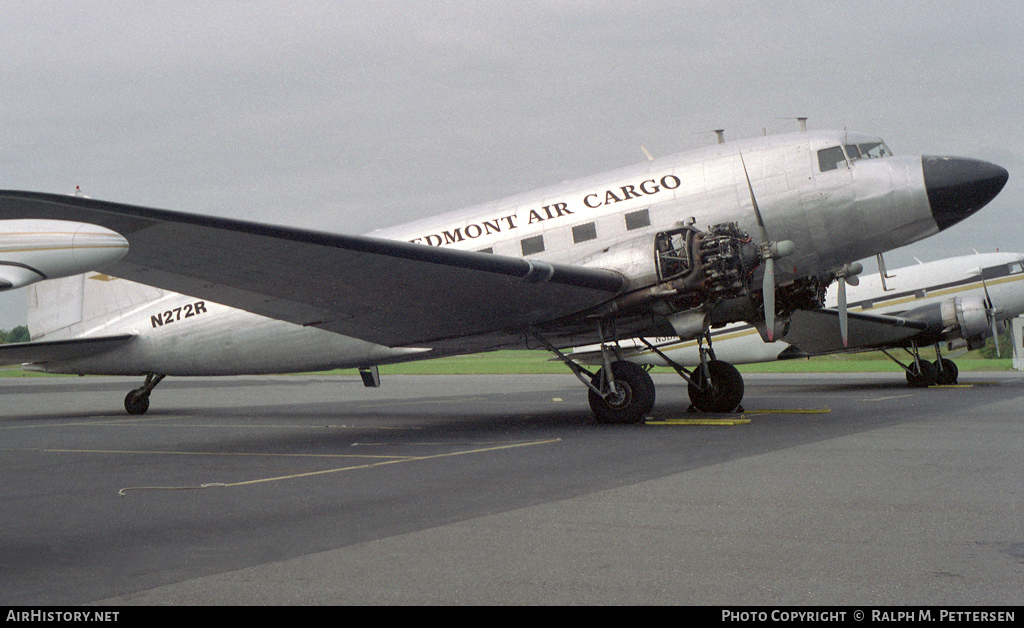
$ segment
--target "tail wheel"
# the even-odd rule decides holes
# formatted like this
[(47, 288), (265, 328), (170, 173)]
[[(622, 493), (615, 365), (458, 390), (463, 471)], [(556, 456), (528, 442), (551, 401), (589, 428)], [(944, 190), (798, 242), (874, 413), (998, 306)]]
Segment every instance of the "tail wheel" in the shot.
[(126, 411), (130, 414), (135, 415), (145, 414), (149, 407), (149, 394), (140, 393), (136, 390), (132, 390), (126, 395), (124, 403)]
[(694, 383), (689, 383), (688, 390), (690, 401), (697, 409), (703, 412), (724, 413), (733, 411), (739, 406), (744, 394), (744, 384), (742, 376), (736, 368), (727, 362), (716, 360), (712, 360), (707, 364), (711, 382), (706, 385), (703, 368), (695, 369), (693, 375)]
[(958, 378), (958, 369), (955, 363), (951, 360), (942, 358), (941, 361), (937, 360), (934, 364), (936, 371), (936, 384), (943, 385), (951, 385), (956, 383)]
[[(655, 401), (655, 389), (652, 378), (643, 368), (630, 362), (618, 361), (611, 364), (616, 393), (603, 397), (591, 390), (589, 394), (590, 407), (599, 423), (621, 424), (641, 422), (652, 411)], [(603, 369), (593, 377), (591, 384), (601, 390), (603, 381)]]
[(927, 387), (936, 383), (936, 367), (930, 362), (923, 360), (918, 360), (916, 364), (911, 366), (911, 370), (906, 372), (906, 379), (910, 387), (915, 388)]

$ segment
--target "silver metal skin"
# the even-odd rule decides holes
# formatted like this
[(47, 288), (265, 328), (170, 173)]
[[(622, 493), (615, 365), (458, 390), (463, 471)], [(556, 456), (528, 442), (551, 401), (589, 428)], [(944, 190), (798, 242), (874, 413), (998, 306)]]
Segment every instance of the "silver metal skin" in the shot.
[[(106, 272), (121, 279), (96, 285), (94, 305), (87, 302), (91, 291), (82, 289), (83, 314), (76, 319), (42, 303), (43, 291), (35, 292), (40, 339), (101, 337), (129, 333), (133, 339), (113, 350), (63, 363), (51, 358), (39, 368), (58, 372), (191, 375), (287, 372), (374, 364), (509, 347), (533, 346), (523, 332), (540, 325), (554, 331), (561, 347), (588, 342), (595, 332), (588, 316), (624, 294), (655, 284), (653, 235), (686, 222), (700, 229), (732, 221), (749, 234), (767, 233), (778, 242), (792, 241), (792, 253), (774, 260), (775, 286), (803, 277), (832, 276), (842, 265), (923, 239), (974, 213), (1001, 189), (1007, 171), (975, 160), (946, 160), (931, 169), (930, 187), (921, 156), (845, 157), (839, 166), (823, 171), (819, 151), (846, 146), (884, 146), (877, 137), (835, 130), (753, 138), (711, 146), (357, 237), (317, 233), (39, 193), (0, 192), (0, 219), (70, 217), (121, 230), (131, 248)], [(750, 309), (717, 303), (714, 323), (749, 319)], [(200, 316), (180, 314), (200, 299), (207, 308)], [(137, 296), (108, 299), (114, 283)], [(765, 229), (758, 228), (751, 197), (755, 196)], [(651, 312), (660, 329), (672, 329), (662, 314)], [(159, 326), (152, 317), (181, 310)], [(939, 197), (939, 219), (934, 215), (930, 195)], [(760, 288), (763, 263), (750, 281)], [(150, 284), (155, 294), (131, 286)]]

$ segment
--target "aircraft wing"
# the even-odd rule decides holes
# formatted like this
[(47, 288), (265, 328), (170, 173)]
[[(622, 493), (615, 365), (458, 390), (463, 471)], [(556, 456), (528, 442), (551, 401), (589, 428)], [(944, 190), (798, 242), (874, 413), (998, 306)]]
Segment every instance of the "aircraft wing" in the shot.
[(62, 340), (15, 343), (0, 345), (0, 365), (20, 364), (30, 362), (45, 362), (53, 360), (72, 360), (85, 357), (116, 348), (131, 340), (134, 336), (130, 334)]
[(917, 335), (928, 328), (927, 324), (921, 321), (895, 316), (848, 312), (849, 336), (848, 348), (843, 346), (840, 331), (838, 310), (820, 309), (818, 310), (799, 310), (792, 313), (788, 330), (782, 340), (812, 355), (840, 352), (845, 350), (872, 349), (898, 345), (902, 341)]
[(507, 332), (579, 313), (609, 299), (625, 287), (625, 279), (618, 273), (362, 236), (348, 236), (119, 204), (81, 197), (17, 191), (0, 191), (0, 219), (45, 218), (83, 222), (104, 226), (125, 236), (130, 250), (120, 261), (102, 270), (110, 275), (205, 299), (280, 320), (320, 328), (388, 346), (421, 344), (494, 332)]

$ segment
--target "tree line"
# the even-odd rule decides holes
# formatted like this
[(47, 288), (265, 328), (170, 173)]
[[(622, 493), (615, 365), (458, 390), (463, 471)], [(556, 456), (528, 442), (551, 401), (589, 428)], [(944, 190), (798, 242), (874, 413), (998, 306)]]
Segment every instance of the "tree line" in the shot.
[(0, 330), (0, 344), (14, 343), (21, 342), (26, 342), (30, 340), (30, 335), (27, 326), (22, 325), (9, 330)]

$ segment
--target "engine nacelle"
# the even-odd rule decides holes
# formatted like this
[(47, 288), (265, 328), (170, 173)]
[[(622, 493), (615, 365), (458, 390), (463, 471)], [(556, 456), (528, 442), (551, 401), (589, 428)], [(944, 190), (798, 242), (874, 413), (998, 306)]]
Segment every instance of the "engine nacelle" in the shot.
[(128, 252), (128, 243), (126, 239), (114, 231), (95, 225), (70, 221), (34, 219), (30, 220), (0, 220), (0, 291), (18, 288), (43, 280), (80, 274), (101, 269), (121, 259)]
[(967, 341), (970, 348), (976, 348), (977, 343), (971, 341), (979, 341), (991, 328), (989, 317), (984, 299), (978, 295), (968, 297), (958, 297), (942, 302), (941, 307), (943, 324), (946, 330), (955, 327), (959, 337)]
[(738, 228), (734, 222), (711, 226), (705, 233), (689, 225), (654, 234), (653, 245), (649, 236), (621, 243), (583, 261), (583, 265), (615, 270), (629, 278), (631, 291), (606, 306), (602, 314), (641, 309), (645, 309), (664, 315), (690, 310), (732, 298), (748, 296), (750, 278), (754, 269), (762, 262), (759, 251), (749, 235)]

